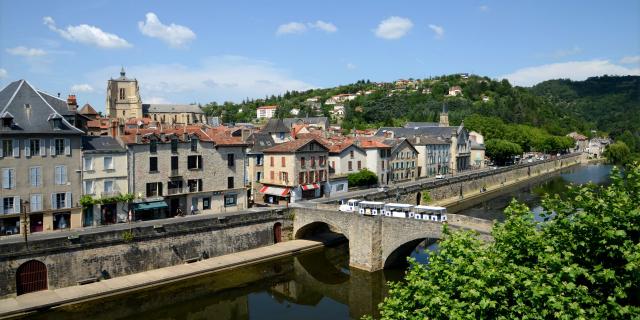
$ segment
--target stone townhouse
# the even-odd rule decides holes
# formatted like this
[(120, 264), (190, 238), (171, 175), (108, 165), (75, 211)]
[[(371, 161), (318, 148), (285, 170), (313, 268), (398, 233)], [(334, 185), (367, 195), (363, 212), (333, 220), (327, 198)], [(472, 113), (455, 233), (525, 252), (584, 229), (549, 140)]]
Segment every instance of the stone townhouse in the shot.
[(246, 156), (247, 160), (247, 178), (250, 190), (250, 202), (255, 202), (259, 197), (259, 191), (262, 187), (262, 183), (264, 176), (264, 155), (263, 151), (276, 145), (269, 133), (259, 132), (255, 132), (247, 137), (246, 141), (248, 145)]
[(391, 146), (384, 144), (381, 138), (361, 137), (356, 139), (356, 144), (366, 152), (366, 167), (378, 176), (378, 183), (381, 185), (387, 185), (390, 181), (390, 171), (389, 160), (391, 156)]
[[(114, 199), (118, 196), (129, 194), (128, 181), (128, 166), (126, 149), (113, 137), (105, 136), (84, 136), (82, 140), (82, 185), (83, 195), (89, 196), (94, 199)], [(83, 226), (93, 226), (110, 224), (128, 221), (129, 203), (113, 201), (112, 202), (92, 205), (83, 208)]]
[(395, 139), (386, 139), (382, 142), (391, 146), (391, 154), (389, 164), (391, 172), (389, 173), (390, 179), (393, 183), (408, 181), (416, 178), (417, 158), (418, 152), (408, 139), (404, 138), (399, 138)]
[(416, 177), (433, 177), (441, 174), (443, 175), (448, 173), (450, 154), (450, 148), (451, 142), (441, 137), (421, 136), (415, 136), (409, 139), (418, 152), (417, 159)]
[(329, 171), (330, 177), (336, 177), (345, 176), (349, 174), (358, 172), (366, 167), (367, 155), (364, 149), (361, 148), (351, 141), (339, 141), (341, 142), (334, 143), (329, 146)]
[(82, 227), (81, 210), (78, 202), (81, 195), (81, 137), (83, 132), (72, 125), (63, 115), (70, 113), (66, 101), (54, 97), (36, 89), (24, 79), (11, 83), (0, 92), (0, 169), (1, 173), (0, 204), (0, 235), (9, 235), (24, 232), (37, 232)]
[(311, 199), (323, 196), (323, 188), (328, 179), (328, 167), (327, 162), (329, 149), (325, 145), (315, 138), (302, 138), (296, 140), (280, 144), (263, 151), (265, 159), (263, 186), (260, 192), (263, 196), (263, 200), (267, 203), (278, 203), (282, 201), (289, 201), (294, 202), (301, 199)]
[(181, 128), (160, 130), (150, 129), (134, 131), (120, 137), (127, 149), (129, 172), (129, 188), (136, 197), (133, 207), (134, 220), (143, 220), (170, 217), (182, 214), (214, 213), (239, 210), (247, 207), (247, 193), (244, 185), (245, 151), (246, 144), (239, 137), (235, 137), (203, 127), (192, 126)]

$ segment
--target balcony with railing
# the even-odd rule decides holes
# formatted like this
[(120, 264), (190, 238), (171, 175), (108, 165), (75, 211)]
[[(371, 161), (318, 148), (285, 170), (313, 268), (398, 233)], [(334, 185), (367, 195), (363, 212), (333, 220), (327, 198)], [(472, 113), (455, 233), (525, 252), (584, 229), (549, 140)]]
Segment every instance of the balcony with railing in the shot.
[(180, 177), (181, 175), (181, 173), (179, 169), (171, 169), (169, 173), (169, 177)]
[(179, 187), (175, 188), (170, 188), (167, 190), (167, 194), (170, 195), (175, 195), (187, 193), (189, 192), (189, 188), (187, 187)]

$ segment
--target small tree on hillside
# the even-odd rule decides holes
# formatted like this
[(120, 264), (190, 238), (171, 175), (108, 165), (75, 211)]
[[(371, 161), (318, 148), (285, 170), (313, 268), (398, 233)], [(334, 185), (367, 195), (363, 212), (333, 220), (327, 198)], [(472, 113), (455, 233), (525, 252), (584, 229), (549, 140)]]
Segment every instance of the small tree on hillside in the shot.
[(356, 173), (348, 174), (348, 180), (349, 186), (369, 186), (377, 184), (378, 180), (376, 174), (365, 168)]

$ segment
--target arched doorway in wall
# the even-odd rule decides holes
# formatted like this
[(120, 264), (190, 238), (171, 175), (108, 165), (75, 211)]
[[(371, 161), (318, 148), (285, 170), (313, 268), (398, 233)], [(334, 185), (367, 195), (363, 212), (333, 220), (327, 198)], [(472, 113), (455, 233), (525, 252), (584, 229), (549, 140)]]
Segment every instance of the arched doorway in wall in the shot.
[(46, 290), (48, 288), (47, 273), (47, 269), (45, 264), (36, 260), (30, 260), (19, 266), (16, 273), (16, 283), (17, 295), (19, 295), (42, 290)]
[(421, 203), (422, 194), (421, 192), (417, 192), (416, 197), (416, 205), (420, 205)]
[(276, 222), (273, 227), (274, 243), (278, 243), (282, 241), (282, 225), (280, 222)]

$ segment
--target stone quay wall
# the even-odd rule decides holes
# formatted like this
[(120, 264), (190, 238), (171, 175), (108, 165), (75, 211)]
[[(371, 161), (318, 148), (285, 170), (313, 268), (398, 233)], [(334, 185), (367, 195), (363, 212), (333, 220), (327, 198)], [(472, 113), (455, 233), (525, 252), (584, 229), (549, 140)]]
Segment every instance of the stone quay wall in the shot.
[(30, 240), (27, 248), (23, 242), (0, 243), (0, 298), (16, 296), (16, 273), (19, 266), (30, 260), (37, 260), (43, 262), (47, 268), (48, 289), (53, 289), (76, 285), (80, 281), (108, 277), (116, 277), (189, 262), (201, 259), (242, 251), (273, 244), (274, 240), (274, 227), (276, 223), (281, 223), (283, 234), (290, 233), (292, 228), (292, 222), (287, 210), (275, 209), (231, 215), (225, 217), (213, 216), (190, 220), (168, 219), (144, 226), (135, 226), (108, 231), (100, 231), (77, 235), (64, 235), (48, 237), (40, 240)]

